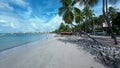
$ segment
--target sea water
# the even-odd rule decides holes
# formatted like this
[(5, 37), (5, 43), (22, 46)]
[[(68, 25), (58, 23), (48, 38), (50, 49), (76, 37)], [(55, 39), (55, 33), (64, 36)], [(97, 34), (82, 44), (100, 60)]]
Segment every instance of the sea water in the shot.
[(15, 47), (28, 43), (38, 40), (46, 39), (45, 38), (49, 35), (45, 34), (0, 34), (0, 51), (6, 50), (11, 48)]

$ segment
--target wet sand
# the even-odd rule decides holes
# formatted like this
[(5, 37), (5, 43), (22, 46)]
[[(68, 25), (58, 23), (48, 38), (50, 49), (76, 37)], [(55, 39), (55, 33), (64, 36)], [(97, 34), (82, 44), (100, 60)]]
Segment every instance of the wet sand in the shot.
[(87, 52), (82, 50), (82, 48), (80, 49), (79, 47), (79, 50), (76, 44), (74, 44), (60, 41), (59, 39), (64, 39), (64, 37), (52, 37), (50, 38), (49, 38), (45, 41), (42, 42), (38, 40), (38, 41), (23, 45), (23, 46), (18, 47), (1, 52), (0, 53), (0, 68), (106, 68), (101, 64), (99, 63), (94, 60), (94, 56), (93, 56)]

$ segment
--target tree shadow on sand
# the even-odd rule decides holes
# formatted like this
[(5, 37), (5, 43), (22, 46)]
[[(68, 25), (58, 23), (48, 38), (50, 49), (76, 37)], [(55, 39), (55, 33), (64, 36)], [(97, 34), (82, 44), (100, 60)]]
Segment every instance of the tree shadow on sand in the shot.
[(66, 43), (70, 43), (77, 44), (77, 46), (83, 49), (84, 50), (85, 50), (90, 53), (90, 54), (95, 56), (94, 60), (95, 59), (98, 63), (99, 62), (103, 64), (106, 66), (110, 67), (111, 68), (120, 68), (120, 47), (116, 47), (110, 46), (107, 44), (99, 42), (94, 42), (89, 40), (83, 39), (76, 39), (71, 37), (67, 37), (64, 39), (58, 39), (58, 40)]

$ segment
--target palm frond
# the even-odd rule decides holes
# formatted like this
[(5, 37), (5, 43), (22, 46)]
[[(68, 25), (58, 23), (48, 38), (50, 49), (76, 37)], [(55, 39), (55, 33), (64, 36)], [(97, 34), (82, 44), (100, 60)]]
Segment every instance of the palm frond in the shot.
[(64, 19), (65, 23), (69, 24), (73, 24), (72, 23), (74, 19), (74, 17), (72, 11), (68, 10), (67, 10), (64, 15), (63, 17), (63, 21)]
[(98, 0), (89, 0), (88, 3), (89, 6), (93, 6), (97, 4), (98, 2)]
[(66, 7), (69, 6), (72, 2), (72, 0), (61, 0), (59, 1), (63, 4), (61, 5)]
[(61, 15), (65, 12), (67, 8), (66, 7), (62, 7), (60, 8), (59, 9), (58, 14)]
[(82, 15), (80, 9), (76, 8), (74, 8), (74, 14), (75, 22), (78, 23), (79, 23), (82, 17), (81, 18)]
[(72, 5), (73, 6), (81, 0), (73, 0)]

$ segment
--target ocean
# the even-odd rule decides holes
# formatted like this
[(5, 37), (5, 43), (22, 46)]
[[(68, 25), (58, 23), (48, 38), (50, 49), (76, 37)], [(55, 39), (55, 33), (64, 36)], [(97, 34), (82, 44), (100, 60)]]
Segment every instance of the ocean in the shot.
[(15, 47), (25, 44), (31, 42), (38, 40), (42, 40), (41, 41), (49, 36), (47, 35), (49, 34), (0, 34), (0, 52), (4, 50), (5, 50)]

